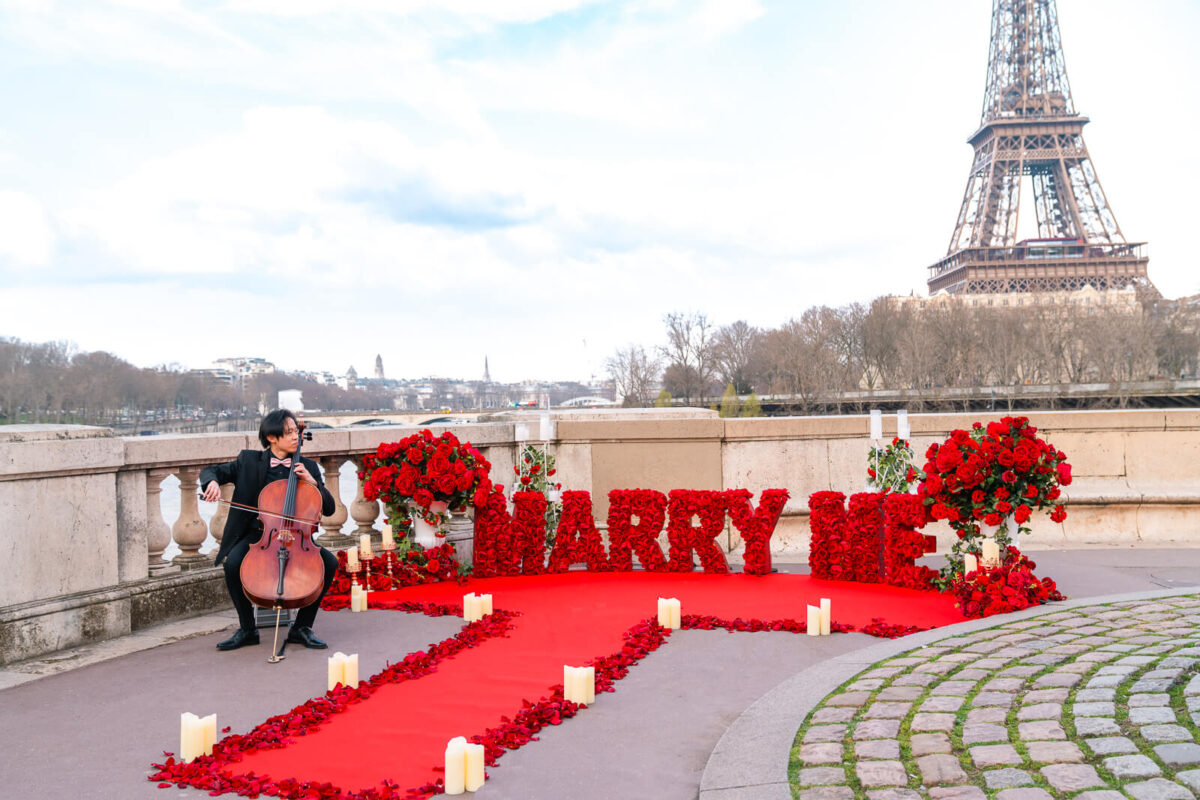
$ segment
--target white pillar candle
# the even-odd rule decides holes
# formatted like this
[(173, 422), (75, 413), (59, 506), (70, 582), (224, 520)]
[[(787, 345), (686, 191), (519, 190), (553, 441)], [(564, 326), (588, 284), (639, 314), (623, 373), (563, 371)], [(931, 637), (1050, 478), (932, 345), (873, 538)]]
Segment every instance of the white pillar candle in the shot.
[(203, 730), (199, 718), (194, 713), (184, 712), (181, 716), (181, 736), (179, 756), (180, 760), (185, 762), (190, 761), (202, 754), (204, 745)]
[(982, 543), (982, 562), (990, 567), (999, 564), (999, 546), (994, 540), (986, 539)]
[(385, 524), (382, 535), (382, 549), (386, 551), (395, 550), (395, 545), (394, 532), (390, 524)]
[(870, 437), (873, 441), (882, 439), (882, 410), (875, 409), (870, 411)]
[(491, 594), (481, 594), (479, 597), (481, 604), (481, 617), (485, 615), (489, 615), (493, 613), (493, 602)]
[(821, 629), (821, 617), (820, 608), (817, 606), (807, 605), (807, 623), (806, 630), (809, 636), (819, 636)]
[(356, 613), (362, 611), (362, 601), (363, 593), (360, 586), (356, 585), (351, 585), (350, 602), (351, 612)]
[(673, 629), (679, 629), (681, 626), (681, 602), (676, 598), (669, 598), (670, 616), (669, 626)]
[(347, 549), (347, 566), (352, 569), (360, 567), (359, 556), (359, 549), (355, 545)]
[(328, 690), (331, 691), (339, 684), (343, 682), (344, 672), (345, 654), (340, 651), (329, 657), (328, 662)]
[(671, 615), (669, 606), (666, 598), (658, 597), (658, 623), (660, 627), (669, 628)]
[(584, 667), (584, 703), (589, 705), (595, 702), (595, 666)]
[(465, 787), (467, 791), (475, 792), (485, 783), (485, 773), (484, 762), (485, 750), (482, 744), (467, 743), (466, 748), (466, 774)]
[(970, 553), (966, 553), (963, 558), (964, 564), (964, 573), (971, 573), (976, 571), (978, 567), (978, 562), (976, 556)]
[(206, 755), (212, 755), (217, 733), (217, 719), (216, 714), (211, 714), (199, 720), (202, 728), (203, 738), (203, 753)]
[(344, 674), (343, 681), (346, 686), (352, 688), (356, 688), (359, 682), (358, 654), (350, 654), (346, 656), (344, 667)]
[(466, 622), (473, 622), (482, 619), (482, 598), (474, 593), (471, 593), (463, 596), (463, 617)]
[(574, 703), (574, 676), (573, 667), (564, 664), (563, 672), (564, 700)]
[(820, 601), (820, 629), (821, 635), (831, 635), (831, 600), (828, 598), (822, 598)]
[(907, 410), (899, 410), (897, 413), (897, 437), (906, 441), (911, 437), (911, 430)]
[(462, 794), (466, 787), (466, 741), (464, 737), (455, 737), (449, 741), (445, 753), (444, 794), (449, 795), (455, 795)]

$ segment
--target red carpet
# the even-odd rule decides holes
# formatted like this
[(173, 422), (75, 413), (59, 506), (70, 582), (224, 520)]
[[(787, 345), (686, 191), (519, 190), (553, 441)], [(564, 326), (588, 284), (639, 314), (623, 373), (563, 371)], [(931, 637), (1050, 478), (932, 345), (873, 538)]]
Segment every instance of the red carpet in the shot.
[[(373, 595), (373, 599), (398, 599), (459, 605), (465, 592), (493, 593), (495, 608), (521, 613), (507, 638), (493, 638), (440, 664), (436, 672), (420, 679), (382, 686), (368, 700), (350, 706), (313, 732), (280, 749), (250, 753), (229, 771), (334, 784), (345, 791), (360, 791), (389, 780), (400, 787), (415, 787), (438, 778), (446, 743), (451, 737), (479, 734), (520, 710), (523, 700), (539, 700), (561, 681), (563, 664), (578, 665), (622, 649), (622, 635), (640, 620), (656, 617), (656, 597), (679, 597), (684, 615), (711, 615), (725, 619), (805, 619), (805, 607), (826, 596), (832, 599), (833, 622), (865, 626), (877, 617), (894, 624), (934, 627), (963, 621), (950, 596), (879, 585), (817, 580), (804, 576), (777, 574), (762, 577), (694, 573), (568, 573), (555, 575), (477, 580), (465, 584), (441, 583)], [(393, 663), (406, 654), (394, 653)], [(401, 613), (379, 609), (371, 613)]]

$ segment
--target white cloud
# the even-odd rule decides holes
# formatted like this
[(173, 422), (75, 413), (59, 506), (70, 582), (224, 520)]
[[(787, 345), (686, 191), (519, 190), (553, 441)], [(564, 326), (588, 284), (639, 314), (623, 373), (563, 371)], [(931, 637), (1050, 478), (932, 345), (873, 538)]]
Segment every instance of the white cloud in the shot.
[(55, 235), (45, 210), (37, 198), (23, 192), (11, 191), (0, 191), (0, 268), (7, 263), (18, 266), (40, 267), (49, 263), (55, 253)]

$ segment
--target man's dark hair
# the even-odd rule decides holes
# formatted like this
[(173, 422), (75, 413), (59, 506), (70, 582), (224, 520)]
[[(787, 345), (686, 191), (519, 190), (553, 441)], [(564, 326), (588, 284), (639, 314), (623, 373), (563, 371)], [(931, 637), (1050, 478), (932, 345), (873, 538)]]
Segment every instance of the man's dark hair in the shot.
[(283, 436), (286, 424), (286, 420), (290, 419), (295, 423), (299, 424), (294, 413), (287, 409), (277, 409), (264, 416), (260, 424), (258, 435), (261, 443), (264, 448), (269, 446), (268, 436), (273, 436), (279, 438)]

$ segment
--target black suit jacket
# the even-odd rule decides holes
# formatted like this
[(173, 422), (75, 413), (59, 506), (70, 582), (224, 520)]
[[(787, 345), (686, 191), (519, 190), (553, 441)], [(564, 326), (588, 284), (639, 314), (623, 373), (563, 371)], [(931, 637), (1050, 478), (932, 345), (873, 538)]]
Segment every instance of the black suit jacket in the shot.
[[(214, 480), (219, 484), (233, 483), (235, 487), (232, 498), (233, 502), (253, 506), (257, 504), (258, 495), (268, 482), (267, 475), (272, 455), (270, 449), (256, 450), (248, 449), (241, 451), (234, 461), (207, 467), (202, 470), (199, 477), (199, 483), (201, 490)], [(234, 546), (246, 538), (258, 538), (261, 526), (255, 513), (231, 507), (215, 562), (219, 565)], [(315, 478), (322, 497), (322, 514), (328, 516), (336, 510), (336, 502), (324, 484), (321, 471), (315, 461), (302, 456), (301, 461), (311, 476)]]

